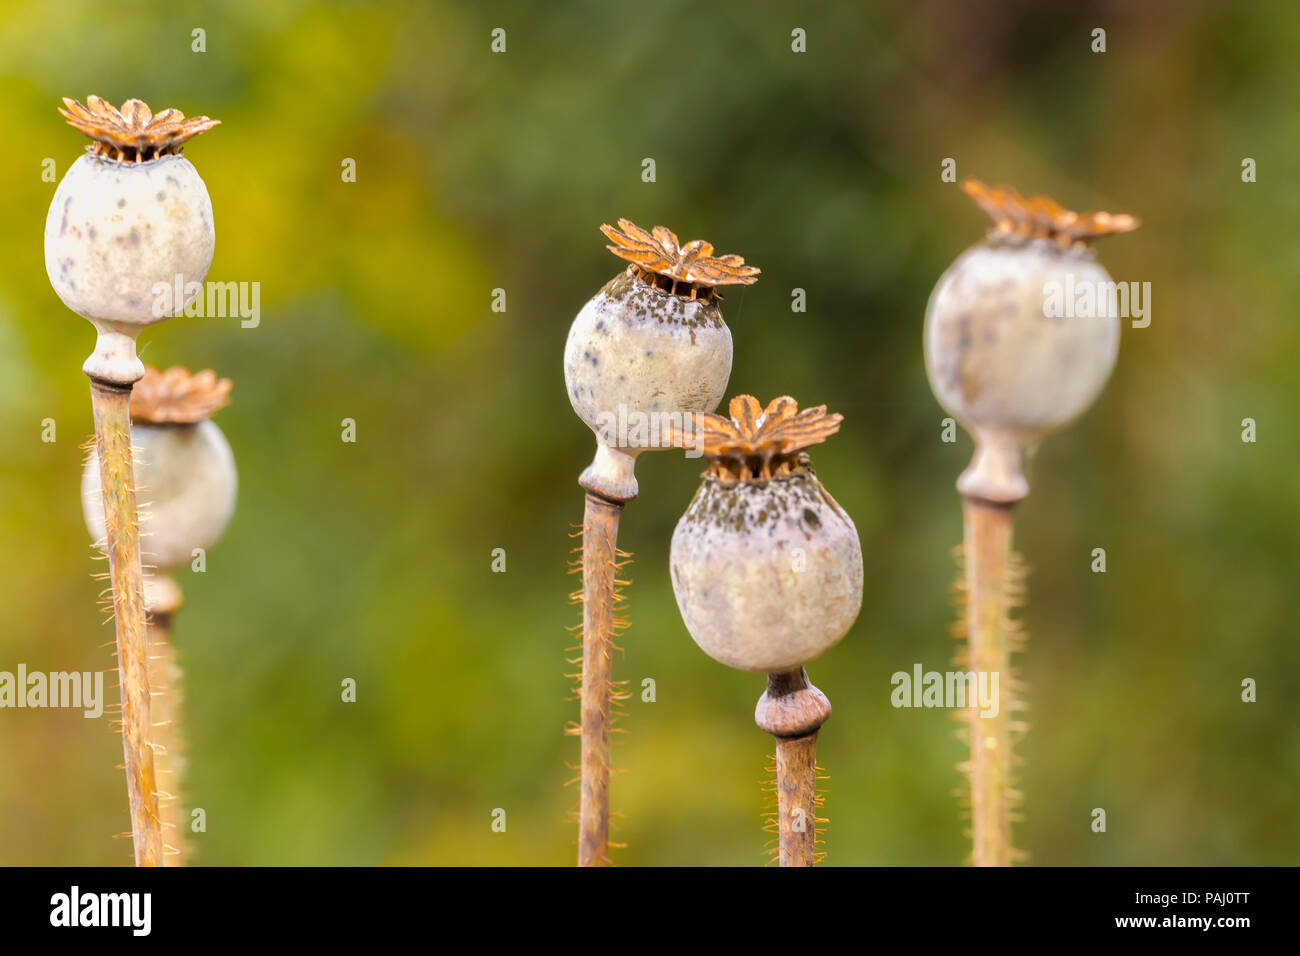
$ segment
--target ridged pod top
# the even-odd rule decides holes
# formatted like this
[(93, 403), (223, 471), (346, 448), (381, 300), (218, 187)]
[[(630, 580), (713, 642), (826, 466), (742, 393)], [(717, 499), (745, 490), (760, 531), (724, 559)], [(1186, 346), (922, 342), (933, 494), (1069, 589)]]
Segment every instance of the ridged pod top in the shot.
[(1112, 214), (1102, 211), (1079, 213), (1066, 209), (1049, 197), (1042, 195), (1026, 198), (1009, 186), (990, 187), (977, 180), (967, 179), (961, 183), (963, 189), (993, 221), (995, 236), (1024, 240), (1049, 239), (1064, 248), (1080, 248), (1097, 239), (1134, 230), (1140, 225), (1139, 220), (1128, 214)]
[(775, 398), (764, 408), (754, 396), (738, 395), (729, 402), (729, 418), (710, 413), (694, 413), (690, 416), (693, 436), (672, 436), (681, 445), (690, 437), (709, 463), (709, 475), (725, 483), (747, 482), (759, 483), (807, 470), (808, 460), (802, 449), (822, 442), (838, 431), (844, 416), (837, 413), (828, 414), (825, 405), (799, 410), (796, 401), (787, 395)]
[(209, 369), (192, 374), (182, 366), (173, 366), (164, 372), (153, 366), (147, 366), (144, 377), (134, 385), (130, 401), (130, 411), (133, 422), (191, 424), (203, 421), (228, 404), (232, 383), (230, 379), (218, 379), (215, 372)]
[(183, 143), (221, 123), (206, 116), (186, 118), (179, 109), (169, 108), (156, 114), (141, 100), (132, 98), (125, 101), (120, 110), (102, 98), (92, 94), (87, 97), (87, 106), (69, 97), (62, 98), (66, 108), (58, 108), (67, 122), (94, 140), (91, 150), (95, 155), (125, 163), (147, 162), (165, 155), (181, 154)]
[(681, 245), (675, 233), (663, 226), (655, 226), (649, 233), (628, 220), (619, 218), (617, 229), (605, 223), (599, 228), (612, 243), (606, 247), (617, 256), (633, 264), (639, 279), (675, 295), (687, 296), (692, 299), (712, 296), (715, 287), (734, 284), (749, 285), (755, 282), (761, 270), (745, 263), (743, 257), (733, 254), (714, 256), (714, 247), (706, 241), (697, 239)]

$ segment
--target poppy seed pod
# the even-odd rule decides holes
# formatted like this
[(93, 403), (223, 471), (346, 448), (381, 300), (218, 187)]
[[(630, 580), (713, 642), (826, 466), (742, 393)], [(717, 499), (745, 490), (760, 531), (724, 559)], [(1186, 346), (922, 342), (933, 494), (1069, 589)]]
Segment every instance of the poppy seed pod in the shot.
[(580, 480), (584, 488), (620, 502), (636, 497), (635, 457), (648, 448), (667, 447), (663, 428), (684, 413), (713, 410), (724, 395), (732, 363), (732, 339), (721, 313), (717, 286), (753, 283), (760, 271), (733, 254), (714, 258), (712, 245), (699, 239), (680, 246), (676, 235), (660, 225), (648, 232), (621, 218), (618, 229), (603, 224), (602, 231), (612, 241), (609, 250), (631, 263), (625, 272), (610, 280), (581, 310), (569, 330), (564, 359), (566, 387), (575, 412), (597, 434), (597, 456)]
[(741, 395), (730, 401), (730, 419), (708, 413), (691, 416), (697, 441), (710, 465), (700, 488), (674, 530), (670, 559), (674, 595), (689, 633), (705, 653), (727, 666), (747, 671), (777, 673), (795, 671), (836, 644), (849, 631), (861, 608), (863, 580), (862, 550), (854, 523), (814, 475), (804, 448), (821, 442), (838, 430), (842, 415), (827, 415), (825, 405), (800, 411), (791, 397), (776, 398), (764, 410), (753, 396)]
[[(163, 373), (151, 366), (131, 394), (132, 438), (138, 449), (134, 462), (136, 484), (144, 502), (141, 515), (142, 553), (145, 566), (157, 569), (145, 581), (148, 593), (151, 580), (164, 580), (171, 572), (191, 562), (195, 548), (209, 549), (219, 541), (233, 513), (238, 482), (232, 452), (221, 430), (207, 417), (228, 403), (231, 381), (218, 378), (209, 370), (192, 375), (178, 366)], [(100, 480), (98, 459), (91, 455), (83, 471), (82, 486), (83, 511), (89, 532), (97, 541), (105, 535), (104, 510), (99, 494)], [(149, 607), (156, 607), (157, 599), (147, 593)]]
[[(927, 305), (924, 333), (926, 367), (931, 386), (941, 405), (971, 432), (977, 444), (973, 460), (957, 481), (963, 495), (1000, 503), (1017, 502), (1029, 492), (1021, 461), (1025, 447), (1072, 422), (1096, 400), (1115, 366), (1119, 344), (1119, 317), (1105, 298), (1115, 285), (1086, 244), (1093, 239), (1134, 229), (1139, 224), (1132, 216), (1070, 212), (1044, 196), (1025, 199), (1010, 188), (991, 189), (970, 179), (962, 186), (996, 223), (986, 239), (962, 253), (940, 278)], [(1099, 304), (1093, 316), (1060, 314), (1051, 306), (1053, 289), (1088, 289)]]
[(48, 213), (44, 237), (47, 274), (55, 291), (67, 307), (93, 322), (98, 332), (97, 346), (83, 370), (95, 380), (128, 386), (145, 372), (135, 352), (135, 338), (143, 328), (182, 312), (192, 295), (184, 290), (206, 279), (214, 251), (213, 213), (206, 187), (191, 163), (180, 154), (183, 142), (218, 124), (205, 116), (186, 119), (178, 110), (168, 109), (154, 115), (145, 103), (132, 98), (119, 111), (100, 97), (89, 96), (88, 107), (66, 97), (61, 112), (70, 123), (96, 141), (87, 154), (73, 163), (57, 188)]

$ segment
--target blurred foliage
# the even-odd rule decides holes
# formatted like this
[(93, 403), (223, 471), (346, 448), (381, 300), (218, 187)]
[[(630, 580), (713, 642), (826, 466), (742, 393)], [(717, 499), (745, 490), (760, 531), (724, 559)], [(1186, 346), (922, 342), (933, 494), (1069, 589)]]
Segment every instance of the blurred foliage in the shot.
[[(1293, 121), (1300, 8), (1293, 4), (1117, 3), (700, 4), (669, 0), (635, 13), (621, 4), (278, 3), (39, 3), (0, 1), (0, 86), (10, 144), (0, 155), (0, 535), (0, 669), (85, 670), (112, 666), (77, 495), (82, 442), (92, 427), (82, 362), (93, 330), (59, 303), (44, 276), (41, 233), (53, 186), (39, 175), (48, 156), (63, 174), (84, 143), (54, 112), (60, 96), (135, 97), (224, 120), (185, 151), (208, 183), (219, 229), (211, 280), (261, 282), (262, 325), (178, 318), (141, 337), (146, 362), (214, 368), (235, 380), (234, 403), (218, 415), (241, 469), (239, 512), (204, 574), (186, 574), (177, 637), (188, 675), (189, 799), (208, 812), (195, 860), (212, 864), (570, 864), (575, 850), (571, 681), (566, 678), (570, 533), (583, 508), (576, 479), (594, 444), (567, 404), (559, 360), (571, 316), (618, 267), (595, 228), (620, 216), (707, 239), (764, 267), (760, 283), (726, 296), (737, 351), (730, 393), (789, 394), (847, 415), (842, 434), (815, 453), (820, 476), (857, 522), (867, 555), (865, 608), (853, 632), (809, 671), (835, 704), (819, 753), (828, 774), (829, 864), (953, 864), (967, 851), (954, 793), (961, 750), (949, 713), (891, 708), (891, 673), (947, 667), (960, 507), (953, 485), (971, 443), (945, 444), (920, 357), (922, 311), (932, 283), (986, 223), (939, 168), (1052, 195), (1073, 208), (1135, 212), (1144, 227), (1099, 249), (1114, 278), (1153, 283), (1152, 326), (1125, 332), (1119, 368), (1087, 418), (1041, 447), (1018, 523), (1018, 544), (1032, 568), (1025, 669), (1032, 709), (1018, 841), (1038, 864), (1293, 863), (1300, 846), (1294, 796), (1300, 777), (1295, 591), (1300, 576), (1296, 412), (1300, 128)], [(680, 624), (667, 575), (668, 539), (697, 482), (698, 463), (646, 455), (619, 542), (636, 555), (626, 649), (614, 668), (632, 687), (613, 791), (620, 864), (760, 864), (760, 782), (770, 742), (751, 722), (762, 678), (728, 671), (699, 653)], [(120, 743), (104, 721), (67, 711), (0, 711), (0, 864), (125, 864), (130, 857)], [(1107, 808), (1109, 833), (1089, 832), (1091, 808)], [(1091, 548), (1106, 547), (1108, 573), (1089, 573)], [(1259, 703), (1239, 702), (1246, 676), (1259, 680)], [(1258, 160), (1258, 184), (1240, 182), (1244, 156)], [(1242, 418), (1258, 421), (1258, 444), (1240, 442)], [(489, 52), (492, 28), (507, 29), (507, 53)], [(808, 313), (790, 313), (792, 288), (807, 290)], [(1108, 30), (1108, 52), (1089, 51), (1094, 26)], [(339, 702), (344, 677), (358, 680), (357, 703)], [(792, 28), (806, 29), (808, 53), (791, 53)], [(357, 443), (340, 442), (342, 418), (357, 420)], [(342, 158), (356, 158), (357, 183), (340, 181)], [(58, 442), (40, 442), (42, 419), (57, 420)], [(657, 160), (657, 183), (640, 181), (642, 158)], [(657, 702), (640, 701), (642, 678), (657, 680)], [(489, 571), (496, 547), (507, 550), (507, 573)], [(494, 288), (507, 289), (507, 312), (490, 311)], [(508, 811), (506, 834), (489, 828), (496, 807)], [(206, 53), (191, 52), (193, 28), (206, 29)]]

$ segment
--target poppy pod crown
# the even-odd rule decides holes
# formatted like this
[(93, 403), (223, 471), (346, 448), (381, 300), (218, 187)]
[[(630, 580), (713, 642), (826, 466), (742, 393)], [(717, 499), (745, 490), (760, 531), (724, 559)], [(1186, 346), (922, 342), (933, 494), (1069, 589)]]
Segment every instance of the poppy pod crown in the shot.
[(729, 418), (710, 413), (696, 413), (689, 417), (695, 434), (679, 438), (680, 443), (687, 444), (692, 440), (709, 464), (708, 474), (724, 483), (762, 482), (808, 470), (808, 458), (803, 449), (824, 441), (839, 430), (843, 416), (837, 413), (829, 414), (825, 405), (799, 410), (796, 401), (787, 395), (774, 399), (764, 408), (754, 396), (740, 394), (729, 402)]
[(206, 116), (187, 118), (179, 109), (169, 108), (154, 114), (146, 103), (134, 98), (124, 101), (120, 110), (104, 99), (92, 94), (84, 106), (75, 99), (65, 97), (59, 111), (70, 124), (95, 140), (90, 151), (100, 157), (128, 163), (148, 162), (166, 155), (180, 154), (184, 143), (221, 123)]
[(130, 400), (130, 413), (133, 421), (154, 424), (192, 424), (202, 421), (230, 403), (231, 380), (226, 378), (219, 379), (214, 371), (207, 369), (193, 374), (183, 367), (173, 366), (164, 372), (152, 366), (147, 366), (144, 377), (134, 385)]
[(619, 229), (603, 223), (601, 230), (612, 243), (606, 247), (615, 255), (631, 263), (633, 274), (642, 281), (671, 294), (706, 299), (714, 298), (716, 287), (727, 285), (749, 285), (756, 282), (761, 269), (745, 263), (743, 257), (732, 254), (715, 256), (713, 244), (697, 239), (682, 245), (675, 233), (663, 226), (655, 226), (649, 233), (626, 219), (619, 218)]
[(992, 236), (1025, 241), (1036, 239), (1050, 240), (1062, 248), (1080, 249), (1097, 239), (1134, 230), (1140, 225), (1139, 220), (1128, 214), (1113, 214), (1102, 211), (1079, 213), (1066, 209), (1050, 197), (1040, 195), (1026, 198), (1009, 186), (990, 187), (975, 178), (962, 181), (962, 188), (993, 221)]

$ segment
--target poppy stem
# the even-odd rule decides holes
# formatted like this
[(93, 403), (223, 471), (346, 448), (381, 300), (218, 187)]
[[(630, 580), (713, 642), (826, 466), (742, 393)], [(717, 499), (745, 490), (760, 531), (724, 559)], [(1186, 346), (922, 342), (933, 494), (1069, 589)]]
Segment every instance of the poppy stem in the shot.
[(769, 674), (767, 688), (756, 706), (755, 721), (760, 728), (773, 735), (776, 742), (776, 775), (778, 856), (781, 867), (812, 867), (817, 861), (818, 810), (816, 747), (819, 728), (830, 717), (831, 705), (825, 694), (810, 683), (805, 668), (793, 671)]
[(975, 866), (1009, 866), (1015, 854), (1011, 842), (1011, 807), (1015, 793), (1012, 786), (1012, 744), (1014, 693), (1002, 694), (1003, 687), (1012, 688), (1010, 657), (1019, 637), (1009, 615), (1016, 571), (1011, 550), (1013, 506), (968, 497), (964, 499), (965, 631), (967, 642), (966, 668), (990, 683), (997, 674), (999, 693), (996, 709), (988, 712), (972, 707), (965, 715), (969, 725), (970, 761), (965, 767), (971, 781), (972, 861)]
[(776, 738), (776, 756), (779, 840), (779, 866), (784, 867), (812, 867), (816, 861), (816, 753), (817, 731), (804, 736), (791, 738)]
[(618, 525), (624, 505), (589, 491), (586, 495), (583, 534), (582, 574), (583, 631), (580, 700), (580, 745), (581, 751), (578, 866), (608, 866), (610, 749), (610, 727), (612, 696), (611, 665), (615, 619)]
[(149, 670), (155, 757), (155, 772), (159, 788), (159, 809), (164, 845), (164, 866), (181, 868), (187, 864), (183, 804), (181, 794), (183, 786), (183, 767), (181, 722), (183, 677), (172, 636), (175, 617), (183, 602), (180, 588), (170, 576), (156, 575), (146, 579), (145, 598), (150, 655)]
[(163, 854), (154, 761), (148, 657), (139, 528), (135, 491), (129, 407), (131, 388), (91, 379), (91, 394), (106, 524), (106, 552), (109, 562), (116, 633), (117, 658), (122, 700), (122, 736), (136, 866), (160, 866)]

